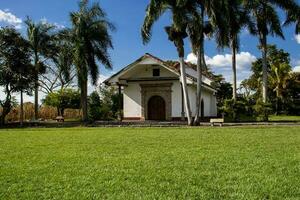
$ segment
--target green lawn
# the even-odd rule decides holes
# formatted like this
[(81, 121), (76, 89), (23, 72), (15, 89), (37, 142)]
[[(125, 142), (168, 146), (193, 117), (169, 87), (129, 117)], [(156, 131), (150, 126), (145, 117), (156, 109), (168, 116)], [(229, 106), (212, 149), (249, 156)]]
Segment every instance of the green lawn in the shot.
[(275, 116), (277, 115), (271, 115), (269, 118), (270, 121), (276, 121), (281, 122), (279, 121), (283, 122), (285, 121), (296, 122), (300, 122), (300, 116), (293, 116), (281, 115)]
[[(270, 115), (269, 118), (269, 122), (300, 122), (300, 116), (295, 116), (281, 115), (275, 116), (277, 115)], [(245, 115), (240, 115), (238, 121), (241, 122), (262, 122), (262, 118), (261, 117), (257, 117), (253, 116), (253, 117)], [(229, 117), (225, 117), (225, 122), (234, 122), (234, 120), (233, 119)]]
[(298, 127), (234, 128), (93, 128), (0, 130), (0, 199), (177, 199), (300, 199), (300, 126)]

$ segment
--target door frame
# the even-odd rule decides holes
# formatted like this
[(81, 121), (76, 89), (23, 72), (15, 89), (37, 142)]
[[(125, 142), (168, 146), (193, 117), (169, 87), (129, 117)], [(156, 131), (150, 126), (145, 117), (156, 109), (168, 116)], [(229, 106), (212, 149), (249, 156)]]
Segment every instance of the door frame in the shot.
[(167, 121), (171, 121), (172, 119), (172, 87), (173, 83), (150, 83), (148, 84), (140, 84), (141, 90), (141, 119), (144, 120), (148, 120), (148, 105), (149, 99), (153, 96), (158, 96), (162, 97), (165, 101), (165, 105), (166, 119)]

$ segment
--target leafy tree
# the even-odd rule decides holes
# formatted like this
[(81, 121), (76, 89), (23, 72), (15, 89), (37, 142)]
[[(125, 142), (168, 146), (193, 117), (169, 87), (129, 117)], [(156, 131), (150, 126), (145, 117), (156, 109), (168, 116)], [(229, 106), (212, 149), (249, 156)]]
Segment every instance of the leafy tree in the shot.
[[(289, 87), (292, 87), (291, 82), (293, 82), (292, 79), (290, 61), (289, 53), (285, 52), (283, 49), (279, 49), (274, 45), (269, 45), (267, 49), (268, 54), (267, 55), (267, 62), (268, 82), (271, 84), (268, 84), (268, 96), (270, 97), (271, 101), (270, 101), (275, 109), (277, 114), (281, 110), (288, 105), (291, 100), (293, 95), (288, 94)], [(242, 83), (243, 88), (246, 88), (256, 100), (260, 99), (262, 91), (260, 86), (262, 81), (261, 77), (263, 66), (263, 62), (261, 58), (252, 64), (252, 74), (249, 79), (244, 80)], [(280, 105), (283, 106), (280, 110)]]
[(34, 94), (35, 98), (35, 120), (39, 119), (38, 118), (38, 112), (39, 104), (38, 106), (39, 100), (38, 96), (39, 88), (39, 75), (45, 73), (46, 71), (46, 67), (45, 63), (44, 63), (47, 58), (52, 57), (55, 53), (56, 52), (54, 42), (55, 37), (52, 33), (54, 26), (51, 25), (43, 22), (35, 23), (29, 18), (24, 22), (27, 26), (27, 39), (30, 46), (32, 56), (33, 64), (35, 68), (34, 72), (35, 88)]
[(120, 106), (123, 105), (119, 103), (123, 103), (119, 101), (121, 97), (120, 97), (118, 93), (114, 87), (100, 87), (100, 88), (99, 92), (95, 91), (89, 95), (89, 118), (91, 121), (102, 120), (113, 120), (119, 118)]
[(14, 99), (12, 97), (12, 93), (21, 92), (21, 113), (20, 120), (22, 125), (23, 121), (23, 92), (30, 93), (33, 86), (32, 77), (33, 67), (31, 63), (28, 44), (16, 30), (11, 28), (4, 28), (0, 30), (0, 85), (4, 87), (4, 91), (6, 95), (5, 100), (0, 102), (2, 107), (2, 112), (0, 118), (2, 126), (5, 122), (6, 115), (10, 112), (12, 108), (14, 103)]
[(284, 90), (286, 89), (288, 80), (290, 79), (290, 74), (292, 70), (292, 69), (289, 63), (289, 54), (284, 52), (283, 50), (279, 50), (279, 51), (274, 47), (273, 46), (272, 51), (274, 51), (273, 56), (274, 57), (270, 63), (271, 70), (270, 73), (270, 82), (274, 91), (276, 92), (276, 113), (277, 115), (279, 111), (279, 107), (281, 103), (284, 103)]
[(298, 72), (299, 73), (293, 72), (295, 73), (290, 73), (290, 77), (287, 81), (287, 85), (285, 91), (286, 92), (285, 96), (289, 97), (288, 98), (286, 101), (286, 105), (285, 109), (287, 110), (288, 114), (298, 115), (299, 117), (300, 113), (300, 73)]
[(232, 85), (228, 82), (226, 82), (224, 77), (221, 75), (214, 75), (213, 78), (214, 82), (213, 85), (216, 89), (217, 91), (216, 96), (218, 104), (218, 108), (220, 108), (224, 106), (226, 100), (232, 99)]
[[(88, 111), (89, 116), (89, 120), (93, 121), (100, 120), (102, 119), (103, 115), (102, 111), (103, 109), (103, 105), (102, 107), (100, 97), (97, 91), (95, 91), (91, 93), (89, 97)], [(106, 112), (109, 112), (109, 108), (107, 106)]]
[(64, 110), (69, 108), (70, 109), (79, 109), (80, 107), (80, 94), (77, 90), (69, 89), (64, 89), (51, 93), (48, 94), (43, 101), (44, 104), (50, 106), (56, 107), (57, 109), (57, 115), (60, 116), (64, 116)]
[(69, 38), (72, 44), (72, 49), (74, 61), (74, 65), (76, 66), (78, 82), (81, 90), (81, 104), (83, 113), (82, 120), (87, 121), (88, 120), (87, 97), (87, 92), (88, 75), (90, 75), (92, 80), (92, 84), (95, 85), (97, 84), (99, 73), (98, 63), (102, 63), (106, 67), (110, 69), (112, 68), (112, 65), (108, 51), (108, 50), (113, 48), (112, 40), (111, 36), (109, 32), (115, 30), (114, 26), (110, 23), (106, 17), (106, 13), (103, 11), (98, 3), (94, 3), (90, 8), (88, 4), (90, 2), (87, 0), (81, 0), (79, 4), (79, 11), (70, 13), (72, 27), (69, 33)]
[[(120, 115), (119, 111), (120, 112), (122, 112), (123, 106), (123, 95), (118, 93), (117, 89), (115, 87), (103, 86), (104, 87), (100, 87), (100, 93), (101, 101), (103, 105), (108, 105), (109, 108), (112, 112), (112, 118), (117, 119)], [(121, 98), (121, 102), (120, 100)]]

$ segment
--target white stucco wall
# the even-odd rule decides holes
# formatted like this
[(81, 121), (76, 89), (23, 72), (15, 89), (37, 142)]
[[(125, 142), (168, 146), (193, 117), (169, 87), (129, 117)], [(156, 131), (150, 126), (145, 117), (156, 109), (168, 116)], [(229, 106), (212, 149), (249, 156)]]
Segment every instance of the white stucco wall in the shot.
[(124, 117), (126, 118), (130, 118), (141, 117), (141, 89), (138, 83), (129, 83), (128, 86), (124, 87), (124, 93), (123, 97), (124, 103), (124, 111), (123, 109)]
[(175, 117), (180, 118), (181, 116), (182, 108), (182, 104), (181, 100), (182, 98), (181, 89), (181, 85), (179, 81), (175, 81), (177, 82), (173, 82), (172, 89), (172, 117)]
[[(124, 87), (124, 116), (126, 118), (134, 118), (141, 117), (141, 92), (140, 83), (129, 83), (128, 86)], [(174, 81), (172, 87), (172, 118), (180, 118), (182, 109), (181, 94), (181, 86), (179, 81)], [(204, 116), (208, 117), (211, 116), (216, 116), (217, 114), (216, 98), (211, 91), (204, 89), (202, 91), (202, 98), (204, 102)], [(196, 105), (196, 90), (195, 86), (188, 85), (188, 88), (190, 104), (193, 115), (195, 115)]]
[[(206, 89), (203, 89), (202, 92), (202, 97), (204, 104), (204, 116), (207, 117), (216, 116), (217, 114), (216, 98), (213, 94), (213, 92)], [(191, 85), (189, 85), (188, 88), (189, 97), (191, 110), (193, 116), (195, 115), (196, 107), (196, 87)], [(180, 107), (181, 109), (181, 106)]]

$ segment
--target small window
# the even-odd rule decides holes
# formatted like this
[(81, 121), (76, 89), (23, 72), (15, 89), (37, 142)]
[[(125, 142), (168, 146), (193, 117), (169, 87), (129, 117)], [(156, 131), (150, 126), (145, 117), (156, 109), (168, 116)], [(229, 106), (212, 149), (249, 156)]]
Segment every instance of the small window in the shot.
[(153, 77), (159, 77), (160, 75), (160, 69), (153, 69)]

